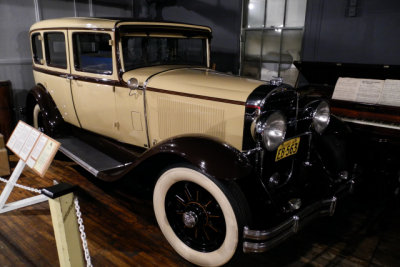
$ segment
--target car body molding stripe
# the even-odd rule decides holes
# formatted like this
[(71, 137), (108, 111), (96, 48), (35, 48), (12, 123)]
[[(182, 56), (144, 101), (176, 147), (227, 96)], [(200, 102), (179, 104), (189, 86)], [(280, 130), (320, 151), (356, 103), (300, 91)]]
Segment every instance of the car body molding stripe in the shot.
[[(45, 69), (34, 66), (32, 70), (36, 71), (51, 75), (63, 77), (66, 75), (70, 76), (74, 79), (87, 82), (103, 84), (115, 86), (127, 87), (127, 85), (120, 82), (116, 80), (109, 80), (97, 78), (88, 77), (77, 75), (70, 74), (63, 72), (59, 72)], [(177, 95), (181, 96), (201, 99), (231, 104), (240, 105), (245, 105), (246, 103), (242, 101), (233, 100), (207, 96), (187, 93), (168, 90), (150, 87), (146, 87), (146, 90), (161, 93)]]
[(192, 94), (188, 93), (173, 91), (155, 88), (149, 87), (147, 87), (147, 90), (150, 91), (161, 93), (170, 94), (188, 97), (201, 99), (213, 101), (226, 103), (238, 105), (245, 105), (245, 102), (234, 100), (225, 99), (221, 98), (212, 97), (201, 95)]

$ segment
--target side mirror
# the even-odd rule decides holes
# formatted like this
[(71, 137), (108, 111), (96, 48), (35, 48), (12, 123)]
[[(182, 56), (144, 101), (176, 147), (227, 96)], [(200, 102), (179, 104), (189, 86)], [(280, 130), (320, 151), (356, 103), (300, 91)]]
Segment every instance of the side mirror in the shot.
[(130, 78), (127, 82), (128, 88), (130, 88), (132, 90), (137, 90), (139, 87), (139, 83), (137, 79), (135, 78)]

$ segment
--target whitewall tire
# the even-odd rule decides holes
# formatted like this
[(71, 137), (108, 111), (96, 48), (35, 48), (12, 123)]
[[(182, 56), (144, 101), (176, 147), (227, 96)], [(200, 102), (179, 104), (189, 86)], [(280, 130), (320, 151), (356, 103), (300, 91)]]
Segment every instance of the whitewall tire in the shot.
[(167, 240), (177, 253), (187, 260), (197, 265), (204, 266), (219, 266), (225, 264), (234, 256), (238, 249), (239, 241), (239, 234), (242, 226), (238, 222), (237, 216), (241, 216), (234, 198), (229, 190), (220, 182), (207, 176), (200, 172), (188, 167), (175, 167), (164, 172), (159, 178), (155, 186), (153, 197), (153, 203), (155, 215), (159, 226)]
[(43, 118), (42, 117), (41, 110), (39, 104), (35, 104), (35, 105), (32, 112), (32, 121), (33, 127), (41, 131), (42, 132), (44, 132)]
[(40, 108), (39, 104), (36, 104), (33, 109), (33, 115), (32, 113), (33, 123), (33, 127), (37, 129), (39, 128), (39, 120)]

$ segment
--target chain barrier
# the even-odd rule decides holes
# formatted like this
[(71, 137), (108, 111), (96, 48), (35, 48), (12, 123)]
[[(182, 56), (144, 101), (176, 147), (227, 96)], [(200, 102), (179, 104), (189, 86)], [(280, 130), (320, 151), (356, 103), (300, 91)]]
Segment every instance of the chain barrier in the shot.
[(39, 194), (41, 194), (41, 191), (38, 189), (27, 186), (26, 186), (19, 184), (15, 183), (11, 183), (7, 180), (3, 178), (0, 177), (0, 181), (4, 182), (5, 183), (9, 183), (16, 187)]
[[(80, 237), (81, 237), (84, 254), (87, 265), (85, 266), (89, 267), (93, 267), (92, 262), (91, 264), (91, 259), (90, 255), (87, 241), (86, 236), (84, 229), (83, 221), (80, 210), (79, 202), (77, 197), (75, 197), (74, 200), (75, 207), (77, 218), (78, 223), (79, 225)], [(15, 183), (9, 183), (11, 184), (16, 187), (39, 194), (41, 194), (41, 190), (27, 186)], [(6, 183), (10, 182), (6, 179), (0, 177), (0, 181)]]
[(85, 266), (89, 267), (93, 267), (92, 263), (91, 262), (91, 257), (90, 257), (88, 245), (85, 232), (84, 229), (83, 220), (81, 216), (80, 208), (79, 204), (78, 199), (76, 196), (74, 199), (76, 214), (78, 219), (79, 229), (80, 233), (81, 233), (80, 237), (81, 237), (84, 254), (87, 265)]

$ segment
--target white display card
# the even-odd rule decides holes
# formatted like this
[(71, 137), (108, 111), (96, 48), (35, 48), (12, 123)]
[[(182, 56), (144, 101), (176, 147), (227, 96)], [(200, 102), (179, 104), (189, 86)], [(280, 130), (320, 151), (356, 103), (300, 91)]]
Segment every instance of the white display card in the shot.
[(31, 168), (38, 174), (39, 174), (42, 178), (50, 165), (60, 145), (61, 144), (48, 136), (27, 124), (21, 121), (19, 121), (17, 125), (7, 143), (7, 147), (22, 160)]
[(386, 80), (383, 88), (381, 97), (380, 102), (383, 105), (396, 106), (400, 106), (400, 80), (393, 80), (387, 79), (389, 80)]
[(360, 86), (361, 81), (358, 79), (348, 78), (344, 78), (340, 77), (337, 82), (332, 96), (332, 99), (344, 100), (351, 101), (356, 101), (358, 92), (358, 89)]
[(337, 82), (331, 99), (343, 100), (347, 101), (364, 103), (385, 105), (394, 106), (400, 106), (400, 80), (384, 80), (368, 79), (350, 78), (340, 77)]
[(374, 104), (376, 104), (379, 102), (384, 83), (384, 81), (383, 80), (363, 79), (361, 81), (356, 100), (358, 102)]

